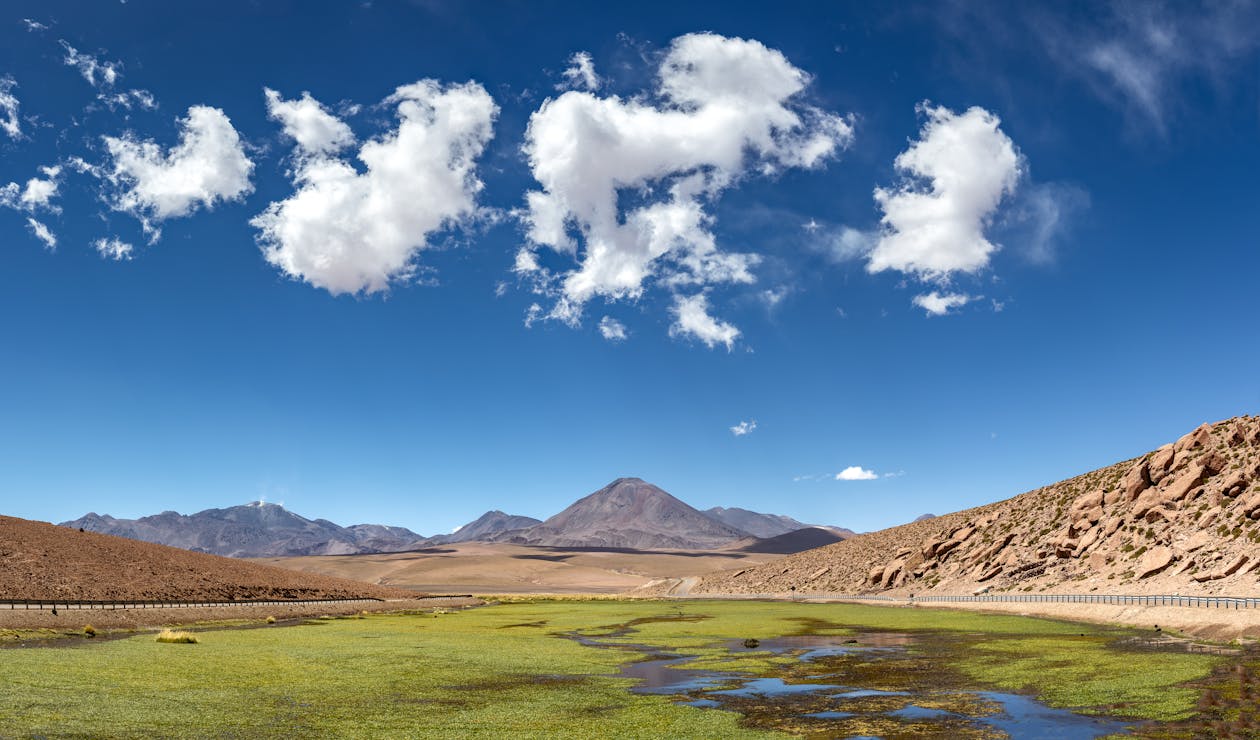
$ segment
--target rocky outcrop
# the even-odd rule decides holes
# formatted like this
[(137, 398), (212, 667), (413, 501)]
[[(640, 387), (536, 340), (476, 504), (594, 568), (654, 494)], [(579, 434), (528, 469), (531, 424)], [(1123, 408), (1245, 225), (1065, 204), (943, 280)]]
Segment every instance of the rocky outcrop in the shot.
[(1225, 593), (1256, 589), (1260, 547), (1260, 417), (1240, 417), (1198, 427), (1184, 436), (1145, 455), (989, 505), (858, 536), (830, 546), (789, 556), (773, 565), (749, 569), (739, 575), (717, 574), (706, 576), (696, 592), (797, 591), (969, 593), (978, 588), (1019, 593), (1053, 591)]

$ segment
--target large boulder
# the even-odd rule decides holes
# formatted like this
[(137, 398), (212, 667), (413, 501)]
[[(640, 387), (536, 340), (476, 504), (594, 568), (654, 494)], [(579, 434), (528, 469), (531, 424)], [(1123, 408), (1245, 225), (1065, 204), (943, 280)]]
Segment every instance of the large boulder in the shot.
[(1147, 463), (1147, 474), (1148, 478), (1153, 484), (1157, 483), (1170, 471), (1175, 455), (1175, 450), (1173, 444), (1166, 444), (1153, 453)]
[(1171, 565), (1175, 558), (1173, 551), (1169, 547), (1161, 546), (1152, 549), (1143, 554), (1135, 569), (1136, 576), (1140, 579), (1155, 575)]
[(1140, 493), (1150, 487), (1151, 481), (1148, 462), (1144, 460), (1134, 465), (1126, 474), (1120, 484), (1124, 496), (1123, 500), (1127, 502), (1134, 501)]

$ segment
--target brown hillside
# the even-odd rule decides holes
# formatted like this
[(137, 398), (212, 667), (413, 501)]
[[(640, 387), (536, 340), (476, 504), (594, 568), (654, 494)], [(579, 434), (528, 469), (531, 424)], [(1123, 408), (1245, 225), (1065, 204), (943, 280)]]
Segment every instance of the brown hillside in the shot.
[(996, 503), (859, 536), (760, 567), (705, 576), (695, 592), (827, 592), (968, 593), (982, 588), (1012, 592), (1109, 592), (1243, 595), (1256, 592), (1260, 561), (1260, 417), (1241, 417), (1199, 427), (1176, 442), (1145, 455)]
[(175, 600), (239, 601), (261, 599), (310, 599), (364, 597), (414, 597), (415, 594), (339, 578), (309, 574), (128, 539), (0, 515), (0, 599)]

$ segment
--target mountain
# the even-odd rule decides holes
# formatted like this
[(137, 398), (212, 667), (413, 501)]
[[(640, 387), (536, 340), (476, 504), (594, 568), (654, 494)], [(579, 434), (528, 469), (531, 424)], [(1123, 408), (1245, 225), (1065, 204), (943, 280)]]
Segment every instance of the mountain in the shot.
[(931, 513), (926, 513), (916, 517), (913, 521), (915, 522), (924, 521), (936, 518), (936, 515)]
[(835, 544), (789, 556), (770, 565), (703, 577), (695, 592), (747, 592), (826, 591), (848, 593), (968, 593), (981, 589), (1016, 592), (1235, 594), (1255, 592), (1260, 559), (1260, 417), (1245, 416), (1200, 426), (1174, 442), (1144, 455), (999, 502), (862, 535)]
[(740, 548), (742, 552), (784, 554), (796, 553), (820, 547), (841, 541), (846, 538), (831, 528), (809, 526), (771, 537), (757, 539), (751, 543)]
[(748, 533), (760, 538), (770, 538), (812, 526), (786, 516), (761, 513), (735, 507), (730, 508), (715, 507), (702, 511), (702, 513), (728, 526)]
[(376, 525), (359, 525), (342, 527), (323, 519), (311, 520), (289, 511), (279, 505), (255, 502), (246, 505), (206, 510), (188, 516), (171, 511), (134, 520), (122, 519), (90, 513), (77, 520), (63, 523), (65, 527), (120, 536), (200, 552), (233, 557), (260, 557), (306, 555), (330, 555), (403, 550), (417, 545), (422, 537), (406, 529)]
[(404, 592), (344, 579), (289, 570), (87, 531), (80, 532), (42, 522), (0, 516), (0, 599), (73, 599), (166, 600), (199, 599), (220, 601), (233, 600), (368, 597), (387, 598), (405, 596)]
[(491, 510), (473, 521), (460, 527), (450, 534), (436, 536), (428, 539), (426, 544), (446, 544), (471, 541), (483, 541), (505, 532), (531, 527), (542, 523), (541, 520), (526, 516), (510, 515), (498, 510)]
[(746, 532), (722, 523), (695, 509), (657, 487), (638, 478), (619, 478), (598, 491), (579, 500), (558, 514), (537, 525), (493, 537), (494, 541), (561, 547), (610, 547), (640, 549), (713, 549), (750, 535)]

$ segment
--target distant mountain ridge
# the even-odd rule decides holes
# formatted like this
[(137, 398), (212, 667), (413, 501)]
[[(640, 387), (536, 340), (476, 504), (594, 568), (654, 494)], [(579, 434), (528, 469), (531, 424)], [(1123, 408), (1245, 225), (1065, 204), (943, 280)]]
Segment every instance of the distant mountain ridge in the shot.
[(479, 541), (563, 547), (590, 547), (700, 550), (749, 545), (772, 538), (782, 538), (760, 551), (774, 552), (815, 542), (853, 536), (851, 531), (827, 526), (832, 535), (820, 535), (818, 529), (785, 516), (755, 512), (746, 509), (716, 507), (702, 512), (640, 478), (620, 478), (545, 521), (493, 510), (447, 534), (426, 537), (404, 528), (373, 524), (361, 524), (343, 527), (324, 519), (307, 519), (276, 504), (259, 502), (184, 515), (172, 510), (132, 520), (90, 513), (63, 526), (230, 557), (287, 557), (313, 555), (344, 555), (399, 552), (440, 545)]
[(769, 538), (812, 526), (787, 516), (761, 513), (737, 507), (726, 508), (722, 507), (712, 507), (701, 512), (718, 521), (759, 538)]
[(498, 510), (492, 510), (473, 521), (460, 527), (450, 534), (432, 537), (427, 540), (428, 544), (445, 544), (483, 540), (503, 532), (528, 528), (542, 523), (542, 521), (531, 517), (516, 515), (510, 515)]
[(132, 520), (90, 513), (74, 521), (64, 522), (62, 526), (118, 536), (200, 552), (233, 557), (267, 557), (289, 555), (332, 555), (399, 551), (422, 545), (425, 538), (404, 528), (379, 525), (358, 525), (342, 527), (324, 519), (307, 519), (276, 504), (256, 502), (222, 509), (208, 509), (188, 516), (171, 511)]

